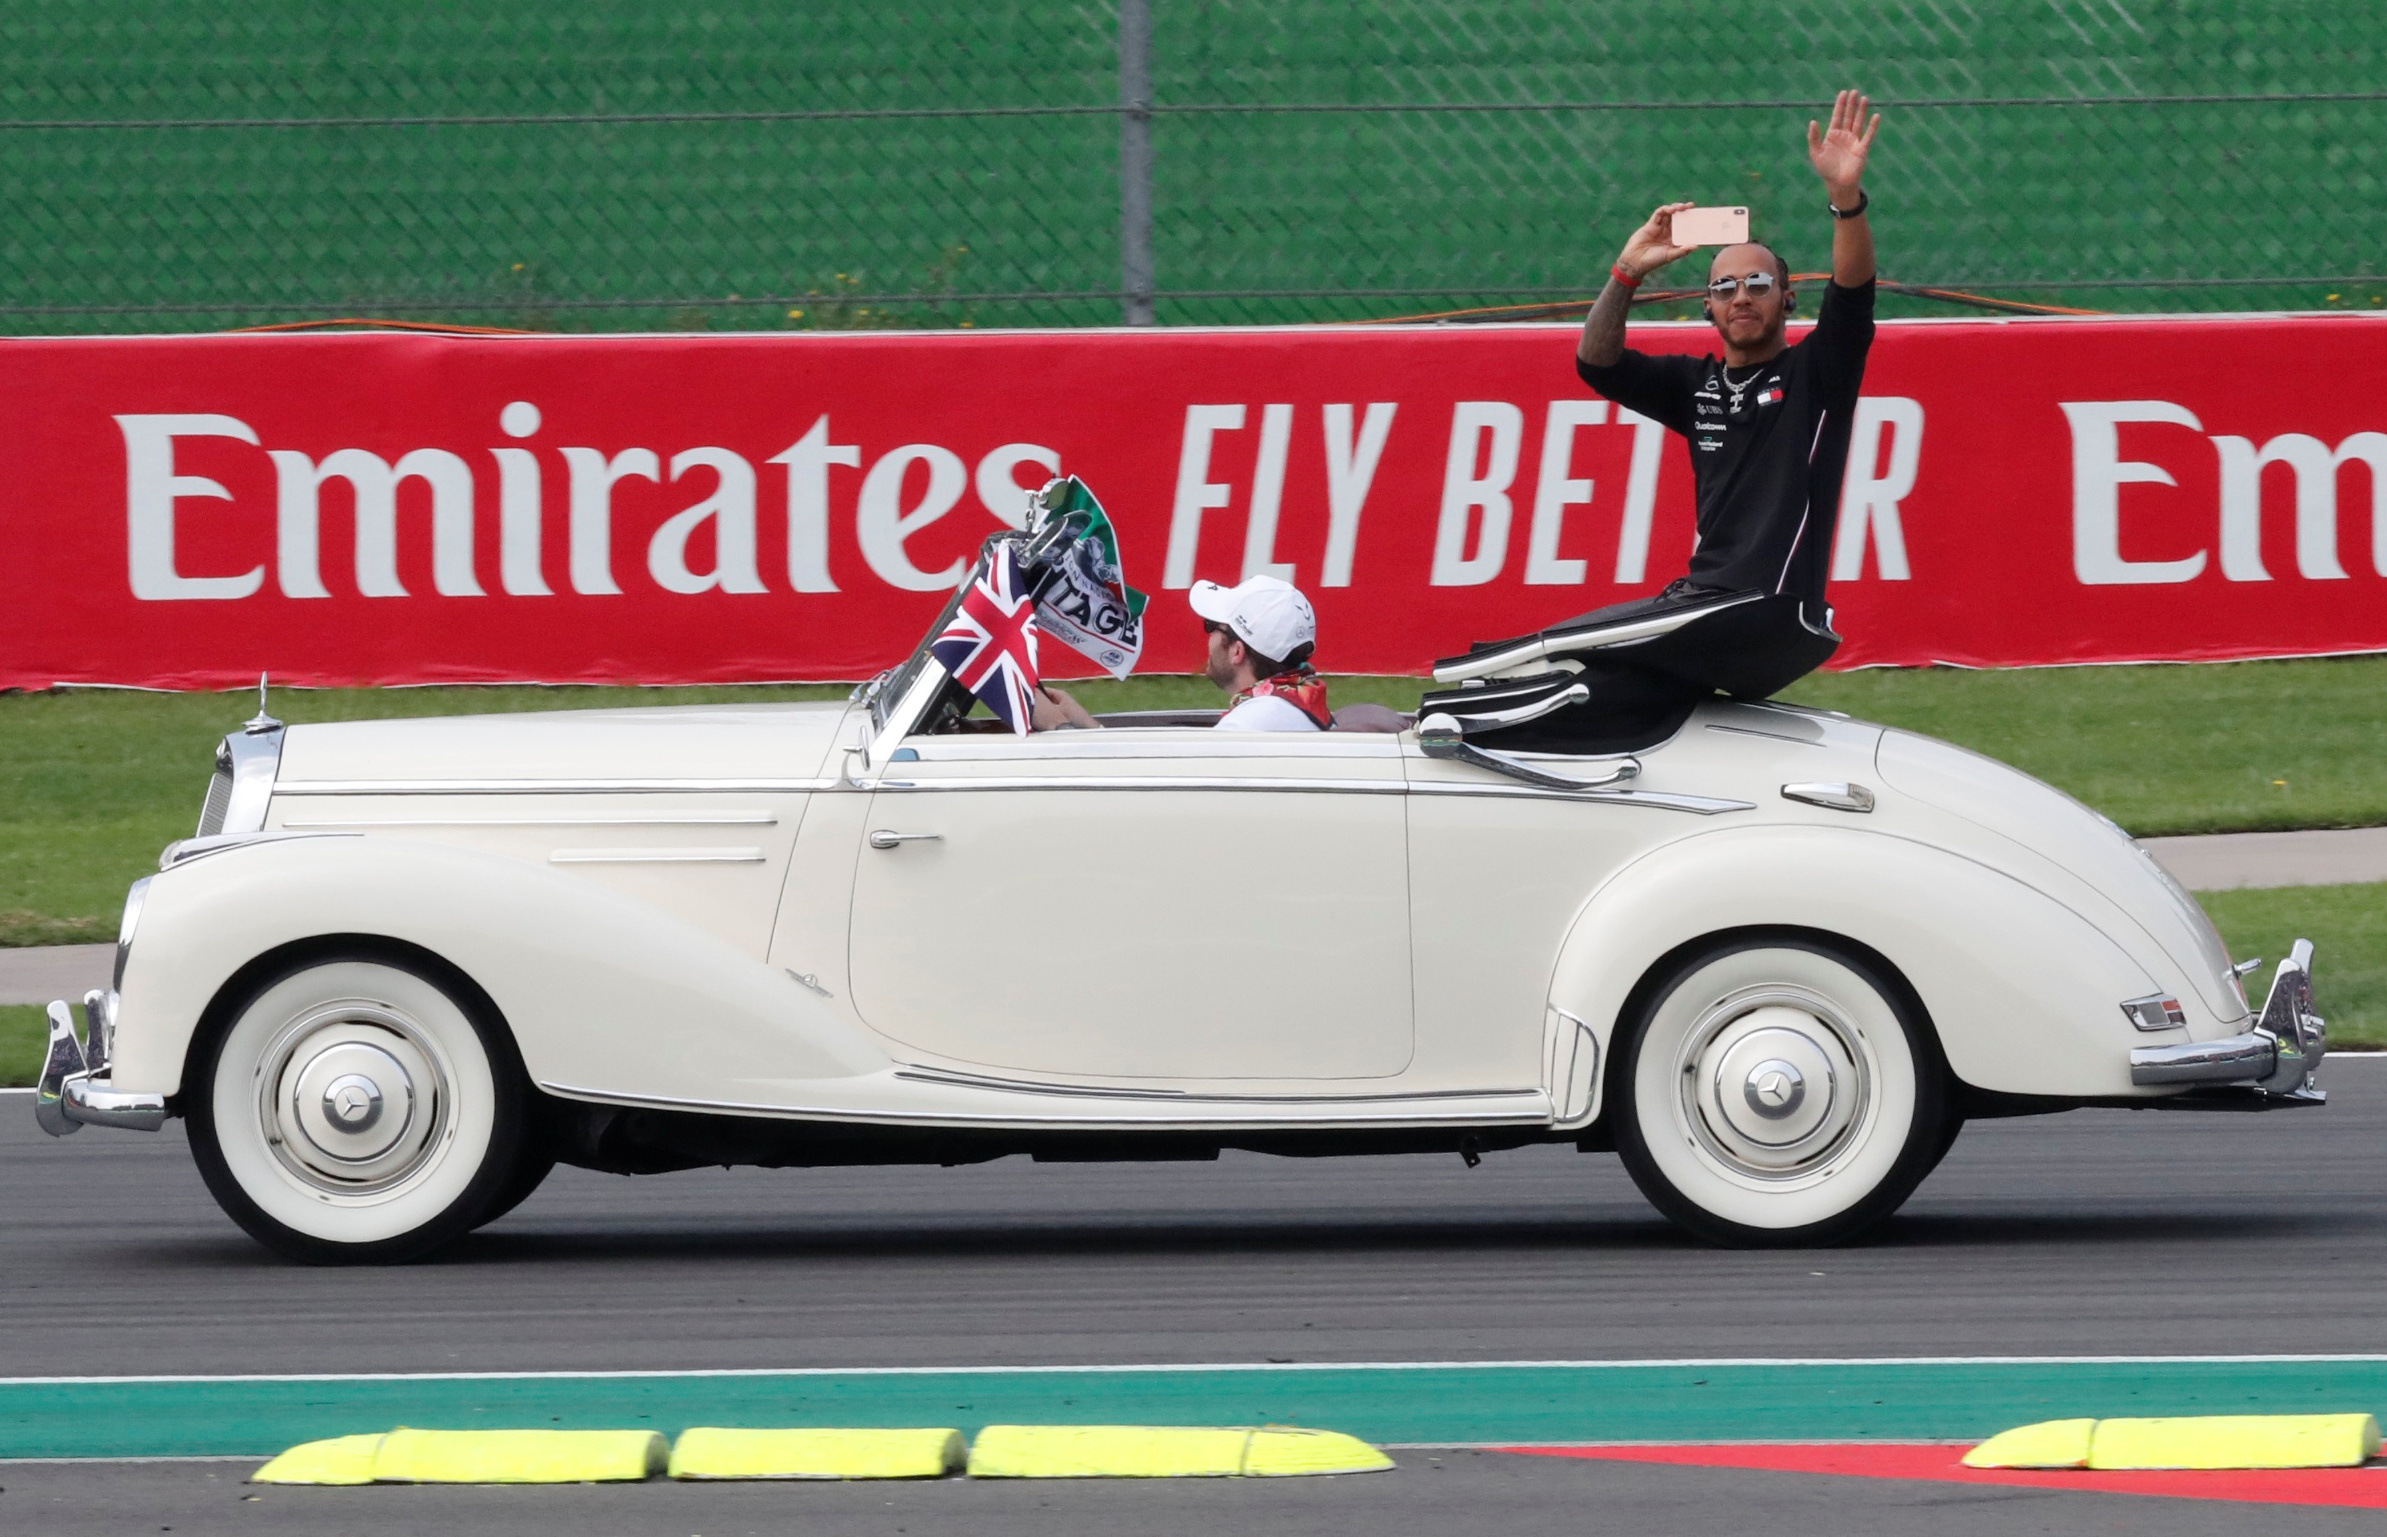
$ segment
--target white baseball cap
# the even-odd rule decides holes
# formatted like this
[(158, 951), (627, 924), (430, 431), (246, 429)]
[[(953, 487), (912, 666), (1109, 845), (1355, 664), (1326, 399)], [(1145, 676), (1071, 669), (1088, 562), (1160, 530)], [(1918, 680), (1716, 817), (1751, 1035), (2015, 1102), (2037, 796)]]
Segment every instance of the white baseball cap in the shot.
[(1305, 660), (1315, 645), (1317, 630), (1314, 612), (1307, 598), (1296, 588), (1278, 578), (1264, 574), (1252, 576), (1232, 588), (1208, 581), (1196, 582), (1188, 594), (1189, 605), (1197, 616), (1226, 626), (1255, 653), (1291, 665)]

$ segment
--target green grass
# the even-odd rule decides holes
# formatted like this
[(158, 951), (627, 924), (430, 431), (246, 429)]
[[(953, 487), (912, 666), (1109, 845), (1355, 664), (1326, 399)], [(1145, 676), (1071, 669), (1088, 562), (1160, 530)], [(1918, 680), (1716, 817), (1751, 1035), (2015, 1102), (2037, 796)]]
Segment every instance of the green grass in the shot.
[[(2201, 898), (2236, 957), (2262, 956), (2274, 964), (2297, 936), (2314, 940), (2317, 1002), (2328, 1019), (2332, 1048), (2387, 1049), (2387, 885), (2348, 885), (2205, 893)], [(0, 1005), (0, 1086), (25, 1086), (36, 1080), (46, 1039), (46, 1022), (41, 1007)], [(2259, 974), (2267, 986), (2269, 964)]]
[[(253, 694), (72, 690), (0, 695), (0, 947), (114, 940), (125, 886), (152, 869), (164, 844), (193, 834), (217, 740), (255, 710)], [(278, 691), (272, 697), (273, 712), (292, 723), (369, 718), (844, 696), (844, 686), (656, 688), (526, 688), (522, 687)]]
[(25, 1087), (36, 1083), (46, 1048), (47, 1028), (44, 1008), (32, 1005), (0, 1005), (0, 1087)]
[[(1800, 682), (1787, 697), (1954, 740), (2015, 764), (2072, 792), (2138, 834), (2387, 824), (2387, 657), (2277, 662), (1971, 672), (1937, 669), (1822, 674)], [(124, 886), (153, 866), (161, 846), (192, 831), (216, 740), (254, 708), (247, 695), (76, 690), (0, 696), (0, 946), (112, 940)], [(519, 710), (840, 697), (842, 686), (712, 687), (673, 689), (507, 687), (289, 691), (274, 695), (275, 713), (294, 722)], [(1166, 676), (1070, 685), (1095, 709), (1215, 704), (1220, 696), (1200, 677)], [(1336, 678), (1333, 698), (1413, 707), (1424, 684), (1414, 678)]]
[(2328, 1026), (2331, 1046), (2387, 1049), (2387, 883), (2208, 892), (2199, 895), (2236, 958), (2263, 956), (2267, 962), (2249, 982), (2259, 1008), (2260, 994), (2254, 983), (2267, 987), (2273, 965), (2286, 955), (2294, 938), (2313, 940), (2315, 1001)]
[[(1782, 697), (1950, 740), (1999, 758), (2063, 788), (2140, 836), (2208, 832), (2387, 825), (2387, 656), (2261, 662), (1998, 670), (1882, 669), (1812, 675)], [(1072, 686), (1092, 709), (1122, 709), (1217, 700), (1199, 678), (1140, 678)], [(1331, 690), (1338, 705), (1365, 699), (1411, 709), (1423, 684), (1408, 678), (1336, 678)]]
[(2387, 656), (2245, 663), (1966, 671), (1941, 669), (1875, 670), (1810, 676), (1786, 692), (1786, 698), (1942, 737), (2002, 759), (2065, 789), (2139, 835), (2387, 824)]

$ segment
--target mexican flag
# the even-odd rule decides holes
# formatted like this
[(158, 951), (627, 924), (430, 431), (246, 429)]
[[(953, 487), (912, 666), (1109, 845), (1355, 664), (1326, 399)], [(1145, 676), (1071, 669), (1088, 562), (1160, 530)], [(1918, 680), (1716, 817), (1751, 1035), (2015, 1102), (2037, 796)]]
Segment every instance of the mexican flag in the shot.
[(1117, 534), (1102, 506), (1083, 482), (1073, 476), (1048, 483), (1035, 497), (1039, 531), (1061, 523), (1070, 532), (1040, 590), (1036, 610), (1039, 629), (1070, 646), (1118, 678), (1126, 677), (1139, 659), (1142, 642), (1141, 618), (1147, 595), (1124, 584)]

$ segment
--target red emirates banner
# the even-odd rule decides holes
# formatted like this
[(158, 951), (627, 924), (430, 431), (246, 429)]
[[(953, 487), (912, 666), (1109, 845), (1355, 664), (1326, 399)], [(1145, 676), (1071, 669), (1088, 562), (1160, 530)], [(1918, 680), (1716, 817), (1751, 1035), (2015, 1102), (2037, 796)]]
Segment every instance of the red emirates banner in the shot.
[[(0, 688), (83, 682), (178, 687), (466, 682), (827, 680), (863, 678), (909, 654), (981, 540), (1053, 472), (1081, 475), (1113, 514), (1130, 582), (1153, 592), (1144, 669), (1193, 670), (1202, 641), (1181, 590), (1270, 570), (1305, 588), (1319, 611), (1324, 671), (1421, 673), (1435, 657), (1654, 590), (1684, 570), (1692, 535), (1689, 457), (1679, 439), (1582, 389), (1572, 371), (1573, 329), (1539, 326), (1198, 331), (471, 338), (381, 334), (28, 339), (0, 343), (10, 465), (0, 492)], [(2373, 387), (2387, 316), (1884, 322), (1868, 365), (1832, 562), (1841, 666), (1942, 663), (1982, 666), (2387, 651), (2387, 391)], [(1631, 339), (1647, 351), (1709, 351), (1705, 327), (1647, 325)]]

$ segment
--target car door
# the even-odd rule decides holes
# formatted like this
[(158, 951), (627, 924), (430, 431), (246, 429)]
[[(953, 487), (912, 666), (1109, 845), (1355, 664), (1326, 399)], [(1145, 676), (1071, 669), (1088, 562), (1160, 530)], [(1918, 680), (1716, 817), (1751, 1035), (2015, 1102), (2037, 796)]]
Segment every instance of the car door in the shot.
[[(1642, 754), (1644, 774), (1607, 794), (1583, 794), (1521, 781), (1483, 766), (1429, 757), (1405, 737), (1409, 759), (1409, 824), (1418, 1047), (1413, 1077), (1428, 1083), (1547, 1084), (1563, 1104), (1566, 1063), (1552, 1052), (1572, 1041), (1574, 1028), (1550, 1014), (1552, 969), (1587, 900), (1615, 871), (1722, 812), (1748, 809), (1748, 803), (1674, 791), (1681, 779), (1665, 748)], [(1596, 776), (1616, 760), (1527, 754), (1531, 767), (1555, 775)]]
[(930, 1058), (1018, 1075), (1094, 1080), (1299, 1081), (1374, 1079), (1401, 1073), (1413, 1051), (1402, 761), (1394, 737), (1135, 727), (1006, 737), (954, 735), (909, 738), (875, 784), (852, 889), (848, 976), (854, 1007), (871, 1029)]

